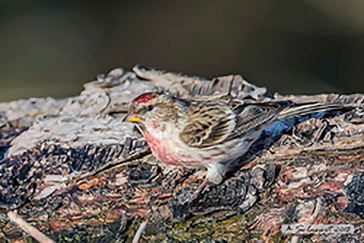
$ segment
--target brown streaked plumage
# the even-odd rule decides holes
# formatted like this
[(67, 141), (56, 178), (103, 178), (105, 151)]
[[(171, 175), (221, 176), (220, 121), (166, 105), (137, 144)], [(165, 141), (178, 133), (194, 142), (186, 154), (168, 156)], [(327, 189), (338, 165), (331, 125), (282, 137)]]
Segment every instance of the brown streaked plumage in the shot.
[(210, 101), (205, 101), (199, 102), (195, 101), (191, 101), (187, 112), (188, 120), (180, 134), (180, 139), (190, 147), (203, 148), (218, 144), (225, 140), (233, 130), (235, 126), (235, 115), (228, 105), (223, 101), (215, 100), (214, 102)]
[(207, 169), (206, 181), (211, 181), (215, 183), (220, 183), (228, 169), (229, 162), (234, 160), (246, 153), (253, 142), (258, 139), (263, 129), (279, 119), (316, 112), (342, 108), (341, 104), (323, 103), (296, 105), (289, 101), (285, 102), (271, 102), (259, 103), (249, 100), (227, 99), (201, 100), (190, 100), (176, 98), (164, 93), (150, 92), (137, 97), (131, 102), (128, 116), (123, 120), (135, 123), (145, 138), (153, 153), (158, 159), (167, 164), (188, 167), (203, 167)]

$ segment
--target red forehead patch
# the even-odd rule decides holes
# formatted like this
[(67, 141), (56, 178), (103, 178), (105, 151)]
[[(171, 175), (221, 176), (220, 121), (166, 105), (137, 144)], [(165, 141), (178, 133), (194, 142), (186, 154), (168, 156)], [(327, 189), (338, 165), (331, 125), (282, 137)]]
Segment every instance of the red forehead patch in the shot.
[(145, 93), (135, 98), (134, 98), (132, 102), (134, 103), (138, 103), (138, 104), (142, 103), (146, 103), (156, 98), (152, 92), (147, 92), (149, 93)]

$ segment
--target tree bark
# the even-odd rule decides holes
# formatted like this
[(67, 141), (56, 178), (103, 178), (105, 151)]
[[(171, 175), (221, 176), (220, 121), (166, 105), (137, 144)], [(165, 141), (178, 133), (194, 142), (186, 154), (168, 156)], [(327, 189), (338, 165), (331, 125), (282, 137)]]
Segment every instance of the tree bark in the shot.
[[(276, 242), (303, 237), (319, 241), (324, 240), (321, 234), (300, 235), (286, 234), (281, 230), (284, 224), (352, 224), (359, 232), (351, 237), (364, 241), (360, 233), (363, 229), (364, 196), (364, 96), (360, 94), (347, 95), (329, 94), (302, 96), (272, 94), (247, 82), (239, 74), (207, 80), (155, 70), (137, 66), (132, 73), (118, 68), (107, 75), (100, 75), (97, 80), (86, 84), (83, 92), (78, 96), (59, 100), (50, 98), (22, 100), (0, 104), (0, 228), (0, 240), (15, 241), (31, 237), (9, 221), (6, 216), (9, 211), (16, 210), (21, 217), (55, 241), (87, 242), (91, 241), (110, 242), (131, 241), (142, 223), (147, 222), (141, 241), (150, 242), (209, 242), (214, 241), (241, 242), (257, 239)], [(157, 89), (166, 91), (184, 98), (218, 98), (230, 91), (233, 96), (261, 101), (276, 100), (291, 100), (296, 103), (317, 102), (335, 102), (344, 104), (347, 108), (340, 111), (313, 114), (279, 121), (267, 128), (248, 153), (235, 162), (231, 173), (221, 185), (208, 185), (198, 197), (192, 201), (188, 200), (195, 189), (202, 182), (205, 172), (196, 170), (166, 167), (154, 158), (143, 138), (131, 125), (121, 121), (127, 110), (128, 102), (140, 93)], [(330, 235), (333, 241), (349, 235)]]

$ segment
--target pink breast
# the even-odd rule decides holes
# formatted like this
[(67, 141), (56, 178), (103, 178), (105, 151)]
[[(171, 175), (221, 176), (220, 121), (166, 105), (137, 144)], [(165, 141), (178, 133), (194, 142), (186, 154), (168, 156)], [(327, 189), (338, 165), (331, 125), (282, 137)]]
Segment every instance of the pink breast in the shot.
[[(160, 160), (165, 163), (169, 165), (182, 166), (188, 166), (195, 165), (197, 161), (192, 161), (190, 157), (191, 156), (182, 155), (175, 152), (176, 151), (168, 141), (162, 141), (152, 136), (148, 133), (144, 133), (143, 135), (147, 142), (154, 155)], [(198, 161), (197, 164), (199, 164)]]

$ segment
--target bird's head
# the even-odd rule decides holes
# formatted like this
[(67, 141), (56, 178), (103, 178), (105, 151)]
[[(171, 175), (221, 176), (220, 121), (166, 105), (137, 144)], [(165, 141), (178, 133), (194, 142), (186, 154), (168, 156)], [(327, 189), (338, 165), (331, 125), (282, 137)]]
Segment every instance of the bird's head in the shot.
[(123, 121), (135, 123), (141, 130), (147, 129), (148, 125), (151, 125), (155, 127), (163, 127), (164, 123), (169, 122), (176, 122), (181, 105), (177, 98), (167, 95), (169, 94), (154, 92), (147, 92), (137, 97), (132, 100), (129, 106), (128, 114)]

